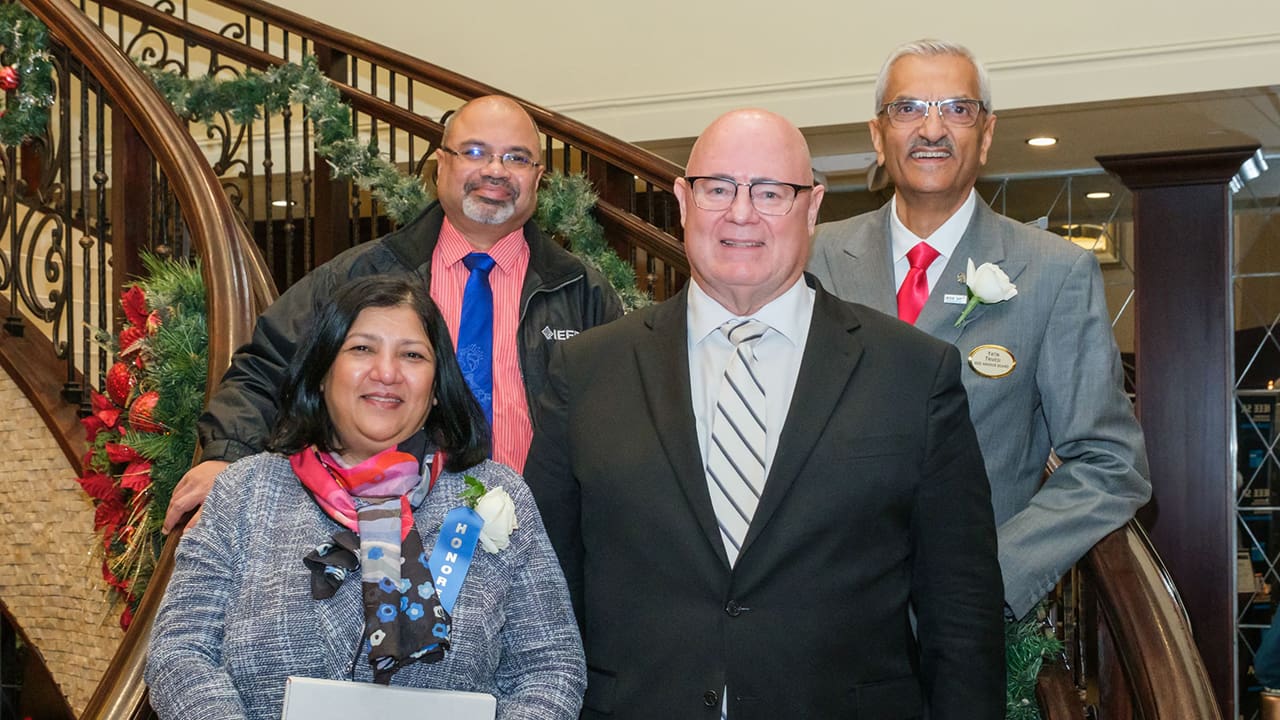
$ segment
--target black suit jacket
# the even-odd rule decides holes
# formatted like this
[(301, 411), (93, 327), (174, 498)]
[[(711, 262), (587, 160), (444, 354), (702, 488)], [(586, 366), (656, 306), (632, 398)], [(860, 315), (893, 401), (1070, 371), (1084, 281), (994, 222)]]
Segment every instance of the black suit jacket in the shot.
[[(727, 686), (729, 718), (912, 718), (928, 710), (931, 720), (1003, 718), (1004, 674), (1001, 586), (989, 489), (959, 375), (956, 349), (878, 312), (838, 300), (818, 287), (811, 327), (793, 399), (762, 497), (735, 567), (730, 567), (718, 532), (696, 438), (688, 368), (685, 294), (588, 332), (556, 348), (525, 473), (567, 577), (584, 636), (589, 678), (583, 718), (717, 718), (722, 690)], [(910, 626), (908, 606), (916, 608), (918, 633)]]

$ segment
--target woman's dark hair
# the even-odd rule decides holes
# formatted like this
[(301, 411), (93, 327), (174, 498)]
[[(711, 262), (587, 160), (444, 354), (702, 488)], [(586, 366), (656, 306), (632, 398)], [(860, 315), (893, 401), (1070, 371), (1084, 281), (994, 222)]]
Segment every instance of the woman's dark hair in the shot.
[(467, 386), (458, 365), (449, 332), (441, 314), (429, 296), (420, 277), (412, 275), (375, 275), (355, 279), (344, 284), (317, 311), (313, 323), (290, 363), (280, 396), (276, 423), (266, 448), (289, 456), (312, 444), (325, 451), (341, 450), (320, 388), (359, 313), (368, 308), (409, 307), (419, 316), (435, 357), (434, 394), (437, 402), (429, 411), (424, 425), (428, 435), (446, 455), (446, 470), (457, 473), (483, 461), (490, 454), (490, 431), (483, 412)]

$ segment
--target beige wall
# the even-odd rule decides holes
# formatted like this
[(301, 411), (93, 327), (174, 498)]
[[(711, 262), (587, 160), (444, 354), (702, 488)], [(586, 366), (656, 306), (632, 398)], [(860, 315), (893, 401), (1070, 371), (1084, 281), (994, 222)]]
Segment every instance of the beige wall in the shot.
[(694, 135), (720, 111), (749, 104), (763, 105), (787, 115), (803, 127), (860, 121), (870, 114), (875, 74), (885, 54), (898, 43), (924, 36), (941, 36), (968, 44), (991, 67), (997, 107), (1012, 108), (1280, 84), (1280, 4), (1274, 0), (1169, 3), (1146, 0), (1079, 0), (1047, 6), (1004, 0), (939, 3), (847, 2), (793, 3), (744, 0), (727, 4), (664, 0), (640, 3), (562, 0), (552, 3), (425, 3), (406, 0), (380, 0), (353, 14), (348, 0), (279, 0), (278, 4), (441, 65), (559, 111), (632, 142)]

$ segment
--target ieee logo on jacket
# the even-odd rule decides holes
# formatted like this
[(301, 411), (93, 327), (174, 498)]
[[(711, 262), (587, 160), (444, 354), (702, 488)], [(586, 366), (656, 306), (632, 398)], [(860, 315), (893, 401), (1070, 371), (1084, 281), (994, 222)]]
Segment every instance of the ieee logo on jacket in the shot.
[(579, 334), (579, 330), (567, 329), (553, 329), (546, 325), (542, 331), (542, 333), (547, 340), (566, 340)]

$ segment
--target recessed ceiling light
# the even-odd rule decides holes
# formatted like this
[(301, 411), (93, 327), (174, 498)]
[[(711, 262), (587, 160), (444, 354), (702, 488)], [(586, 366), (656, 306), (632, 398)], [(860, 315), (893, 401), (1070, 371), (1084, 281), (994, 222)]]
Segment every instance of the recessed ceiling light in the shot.
[(1096, 191), (1092, 192), (1086, 193), (1085, 197), (1088, 199), (1106, 199), (1111, 197), (1112, 193), (1104, 191)]
[(1034, 147), (1047, 147), (1056, 145), (1058, 141), (1056, 137), (1042, 136), (1027, 138), (1026, 143)]
[(296, 205), (295, 201), (283, 200), (275, 200), (271, 202), (272, 206), (281, 208), (288, 207)]

